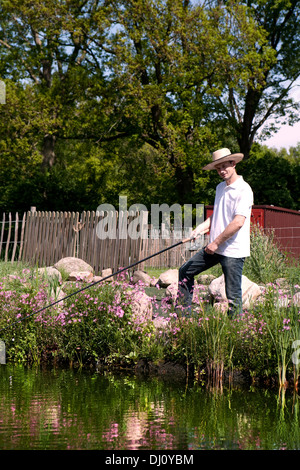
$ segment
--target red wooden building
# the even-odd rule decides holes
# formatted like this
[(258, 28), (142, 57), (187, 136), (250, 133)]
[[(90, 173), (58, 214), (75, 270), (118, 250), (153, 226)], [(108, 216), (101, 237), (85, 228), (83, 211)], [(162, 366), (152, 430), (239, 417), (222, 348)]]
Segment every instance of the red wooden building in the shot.
[[(251, 217), (253, 223), (261, 227), (266, 230), (271, 229), (277, 242), (284, 252), (288, 253), (294, 257), (300, 258), (300, 211), (293, 210), (267, 205), (253, 205)], [(212, 214), (213, 210), (213, 206), (205, 206), (205, 214), (206, 218)]]

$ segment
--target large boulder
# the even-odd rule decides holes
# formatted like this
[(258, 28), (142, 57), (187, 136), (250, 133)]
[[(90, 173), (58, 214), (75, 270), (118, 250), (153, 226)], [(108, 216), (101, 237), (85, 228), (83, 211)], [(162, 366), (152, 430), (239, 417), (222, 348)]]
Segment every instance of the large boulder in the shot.
[(57, 278), (58, 282), (62, 280), (62, 276), (60, 272), (56, 268), (52, 267), (41, 267), (43, 268), (38, 268), (38, 274), (43, 278), (47, 280), (48, 279), (50, 279)]
[(152, 278), (145, 272), (141, 270), (136, 270), (138, 271), (135, 271), (131, 279), (131, 281), (134, 285), (135, 284), (139, 283), (145, 286), (150, 286)]
[(178, 284), (178, 269), (170, 269), (160, 275), (158, 281), (159, 286), (165, 288), (172, 284), (176, 283), (177, 282)]
[[(245, 276), (243, 274), (242, 279), (242, 292), (243, 308), (249, 308), (262, 293), (261, 288), (255, 283), (251, 281)], [(224, 303), (228, 302), (227, 301), (225, 289), (224, 273), (220, 276), (212, 281), (208, 288), (209, 293), (214, 300), (218, 302)]]
[(65, 257), (58, 261), (53, 267), (64, 272), (69, 275), (72, 273), (72, 278), (74, 277), (74, 273), (78, 273), (87, 272), (93, 273), (93, 268), (87, 263), (83, 260), (79, 258), (73, 257)]

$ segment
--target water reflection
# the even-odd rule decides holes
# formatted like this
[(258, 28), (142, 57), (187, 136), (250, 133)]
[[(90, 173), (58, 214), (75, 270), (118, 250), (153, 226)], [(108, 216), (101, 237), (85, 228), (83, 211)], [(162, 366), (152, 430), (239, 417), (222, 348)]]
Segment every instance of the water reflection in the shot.
[(242, 449), (300, 449), (299, 412), (299, 397), (288, 392), (282, 397), (276, 391), (234, 388), (219, 390), (215, 389), (209, 390), (198, 385), (187, 386), (182, 383), (166, 383), (159, 379), (146, 379), (128, 375), (124, 376), (110, 374), (102, 375), (88, 371), (27, 369), (23, 367), (0, 366), (0, 449), (93, 449), (130, 450), (149, 449), (153, 450)]

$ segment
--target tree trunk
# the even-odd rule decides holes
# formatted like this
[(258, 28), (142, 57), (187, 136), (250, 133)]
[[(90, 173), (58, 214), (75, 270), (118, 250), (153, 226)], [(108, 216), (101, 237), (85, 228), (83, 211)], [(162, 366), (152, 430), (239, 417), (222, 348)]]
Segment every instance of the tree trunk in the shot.
[(175, 182), (177, 193), (178, 200), (177, 202), (182, 205), (190, 203), (192, 196), (193, 188), (194, 184), (193, 177), (193, 173), (192, 169), (188, 167), (184, 169), (180, 166), (176, 166), (175, 173)]
[(256, 133), (253, 129), (254, 120), (262, 93), (259, 91), (249, 88), (247, 92), (246, 98), (244, 115), (243, 120), (240, 126), (240, 131), (238, 132), (237, 139), (239, 144), (240, 150), (244, 155), (246, 160), (248, 158), (254, 139)]
[(49, 134), (45, 136), (44, 136), (42, 148), (41, 152), (43, 157), (42, 166), (42, 170), (45, 171), (53, 166), (55, 161), (55, 145), (56, 137), (53, 135)]

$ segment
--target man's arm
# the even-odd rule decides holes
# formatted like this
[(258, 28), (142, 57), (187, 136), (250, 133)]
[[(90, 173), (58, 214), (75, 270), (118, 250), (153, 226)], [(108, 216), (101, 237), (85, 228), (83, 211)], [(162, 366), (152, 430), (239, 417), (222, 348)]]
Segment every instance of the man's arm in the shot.
[(209, 254), (214, 254), (217, 249), (221, 245), (226, 241), (231, 238), (234, 234), (238, 232), (244, 224), (246, 217), (241, 215), (236, 215), (232, 221), (227, 226), (223, 232), (213, 241), (206, 246), (205, 251)]
[(211, 222), (211, 217), (208, 217), (205, 221), (200, 224), (193, 230), (191, 234), (191, 238), (194, 239), (198, 236), (205, 233), (209, 231), (210, 226)]

